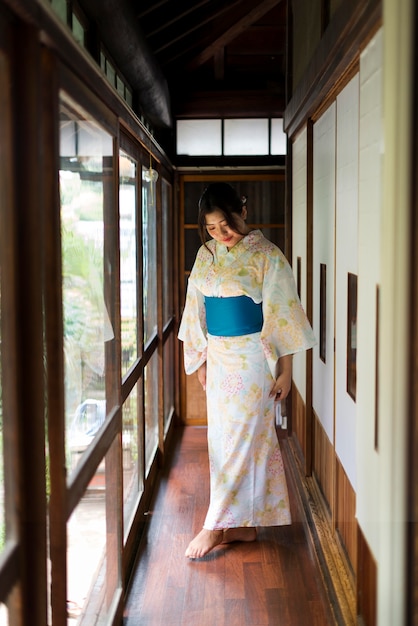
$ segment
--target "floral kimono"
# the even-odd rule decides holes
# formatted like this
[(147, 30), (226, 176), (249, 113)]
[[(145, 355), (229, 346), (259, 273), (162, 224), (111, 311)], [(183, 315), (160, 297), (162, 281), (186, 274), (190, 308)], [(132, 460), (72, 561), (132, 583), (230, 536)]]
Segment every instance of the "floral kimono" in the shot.
[[(297, 295), (292, 271), (283, 253), (258, 230), (253, 230), (228, 251), (227, 247), (212, 239), (199, 249), (189, 280), (185, 307), (178, 336), (184, 343), (184, 359), (186, 374), (194, 373), (206, 360), (207, 364), (206, 393), (207, 397), (208, 441), (210, 472), (210, 503), (204, 527), (209, 530), (243, 527), (283, 525), (291, 523), (287, 487), (281, 455), (275, 430), (274, 399), (268, 397), (276, 376), (276, 368), (279, 357), (311, 348), (315, 343), (313, 333)], [(226, 330), (225, 335), (208, 333), (205, 298), (231, 298), (244, 295), (262, 308), (262, 323), (260, 331), (236, 335)], [(225, 319), (226, 329), (235, 321)]]

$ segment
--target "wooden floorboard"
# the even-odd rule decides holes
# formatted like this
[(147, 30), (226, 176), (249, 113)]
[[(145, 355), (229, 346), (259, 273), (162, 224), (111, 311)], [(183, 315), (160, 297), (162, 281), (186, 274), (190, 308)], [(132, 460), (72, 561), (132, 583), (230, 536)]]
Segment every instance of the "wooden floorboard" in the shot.
[(208, 505), (209, 485), (206, 433), (205, 427), (177, 428), (173, 452), (161, 479), (147, 519), (146, 529), (142, 538), (124, 610), (123, 626), (330, 626), (335, 624), (322, 584), (322, 579), (306, 537), (301, 514), (289, 480), (289, 488), (293, 523), (289, 526), (259, 529), (257, 542), (219, 546), (203, 559), (193, 561), (185, 558), (184, 553), (189, 542), (202, 526)]

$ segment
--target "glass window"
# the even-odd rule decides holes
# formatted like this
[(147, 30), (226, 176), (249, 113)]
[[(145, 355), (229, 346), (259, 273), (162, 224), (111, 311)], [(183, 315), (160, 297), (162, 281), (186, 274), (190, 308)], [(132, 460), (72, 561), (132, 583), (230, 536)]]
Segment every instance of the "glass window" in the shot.
[(172, 187), (164, 178), (162, 181), (162, 225), (163, 231), (162, 235), (163, 243), (162, 256), (163, 278), (163, 324), (167, 324), (173, 314), (174, 304), (173, 300), (174, 270), (173, 263), (174, 255), (173, 219), (171, 197)]
[(141, 415), (141, 404), (139, 400), (140, 396), (137, 383), (123, 405), (122, 420), (123, 469), (123, 490), (124, 512), (124, 526), (126, 531), (129, 527), (131, 518), (135, 511), (138, 498), (143, 489), (143, 457), (140, 450), (138, 423), (142, 424)]
[(219, 118), (218, 120), (177, 120), (177, 154), (194, 156), (203, 155), (209, 155), (214, 156), (222, 154), (222, 122)]
[(164, 419), (164, 433), (165, 435), (170, 424), (170, 419), (174, 405), (174, 382), (173, 369), (172, 365), (174, 361), (174, 334), (172, 333), (166, 341), (164, 345), (163, 353), (164, 363)]
[(110, 83), (114, 88), (116, 84), (116, 72), (115, 68), (111, 62), (107, 58), (106, 60), (106, 75)]
[(143, 181), (142, 190), (142, 227), (143, 249), (143, 302), (144, 324), (144, 345), (150, 340), (157, 330), (157, 235), (156, 230), (157, 226), (156, 211), (156, 183), (158, 176), (157, 172), (153, 169), (143, 167), (142, 176)]
[[(91, 604), (92, 600), (97, 602), (97, 594), (92, 594), (97, 578), (104, 584), (106, 580), (104, 573), (106, 565), (106, 506), (104, 493), (89, 491), (82, 499), (72, 514), (67, 524), (67, 604), (68, 624), (79, 623), (78, 618), (82, 616), (88, 598), (90, 609), (100, 611), (100, 605), (94, 608)], [(103, 589), (100, 598), (104, 596)]]
[(119, 201), (120, 205), (120, 275), (121, 326), (121, 343), (122, 375), (126, 373), (138, 357), (138, 352), (137, 277), (137, 184), (136, 178), (137, 162), (121, 151), (119, 159), (120, 171)]
[(71, 472), (103, 423), (106, 413), (105, 390), (105, 342), (113, 339), (113, 331), (104, 300), (103, 274), (104, 254), (104, 226), (103, 211), (105, 194), (111, 194), (112, 175), (112, 137), (101, 128), (91, 117), (71, 104), (68, 99), (63, 99), (60, 108), (60, 179), (63, 291), (65, 385), (65, 403), (67, 438), (67, 465)]
[(153, 354), (144, 371), (145, 395), (145, 445), (146, 467), (146, 476), (148, 474), (156, 452), (158, 444), (158, 354), (156, 350)]
[(271, 155), (285, 155), (287, 152), (287, 136), (283, 129), (283, 118), (271, 119)]
[(85, 30), (82, 24), (74, 12), (73, 11), (72, 18), (72, 30), (75, 38), (80, 45), (84, 47), (85, 41)]
[(268, 119), (229, 119), (224, 121), (224, 155), (269, 155)]
[(62, 21), (66, 24), (67, 24), (67, 0), (51, 0), (51, 4), (53, 8)]

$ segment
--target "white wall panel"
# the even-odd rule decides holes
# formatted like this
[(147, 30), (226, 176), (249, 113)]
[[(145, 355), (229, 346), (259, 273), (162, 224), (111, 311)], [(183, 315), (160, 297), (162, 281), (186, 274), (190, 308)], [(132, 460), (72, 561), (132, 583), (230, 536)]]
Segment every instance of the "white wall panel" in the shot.
[[(293, 228), (292, 233), (292, 266), (296, 281), (297, 277), (297, 260), (299, 256), (301, 260), (301, 291), (300, 296), (303, 307), (306, 309), (307, 264), (306, 253), (307, 226), (306, 222), (307, 214), (307, 131), (305, 127), (297, 137), (292, 146), (292, 208), (293, 212), (292, 217)], [(293, 360), (293, 380), (304, 402), (306, 402), (306, 352), (301, 352), (294, 355)]]
[(376, 288), (380, 281), (381, 194), (382, 182), (381, 170), (383, 138), (382, 119), (382, 34), (378, 33), (363, 52), (360, 59), (360, 124), (359, 147), (359, 258), (358, 322), (357, 379), (357, 515), (360, 525), (373, 553), (377, 556), (379, 536), (378, 522), (379, 512), (379, 461), (375, 446), (375, 389), (376, 369), (375, 365), (376, 345)]
[(356, 488), (356, 403), (347, 391), (347, 334), (348, 292), (348, 273), (358, 275), (358, 179), (359, 111), (359, 78), (358, 73), (337, 97), (337, 111), (336, 202), (336, 238), (335, 327), (336, 346), (335, 359), (335, 444), (336, 452), (354, 489)]
[(335, 127), (336, 107), (334, 102), (314, 125), (313, 132), (313, 324), (315, 334), (319, 343), (320, 335), (319, 320), (320, 302), (320, 264), (326, 264), (326, 356), (325, 363), (319, 358), (319, 344), (313, 348), (313, 407), (331, 442), (334, 440), (334, 281), (335, 199), (336, 135)]

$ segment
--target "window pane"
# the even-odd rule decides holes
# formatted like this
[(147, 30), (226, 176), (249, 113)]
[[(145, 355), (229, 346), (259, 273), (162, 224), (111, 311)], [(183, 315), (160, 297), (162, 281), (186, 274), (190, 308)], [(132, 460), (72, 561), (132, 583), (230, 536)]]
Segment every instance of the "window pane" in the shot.
[(155, 351), (144, 371), (145, 395), (145, 445), (146, 467), (146, 475), (148, 475), (158, 444), (158, 353)]
[(214, 156), (222, 154), (222, 147), (221, 120), (178, 120), (176, 125), (177, 131), (177, 154), (194, 156), (205, 155), (210, 155)]
[(143, 167), (142, 206), (142, 213), (143, 261), (143, 301), (144, 323), (144, 344), (153, 336), (157, 328), (157, 245), (156, 230), (157, 226), (156, 213), (156, 171)]
[(268, 129), (268, 119), (230, 119), (224, 121), (224, 155), (269, 155)]
[(172, 410), (174, 406), (174, 378), (173, 374), (174, 352), (174, 334), (172, 333), (164, 344), (163, 356), (164, 360), (164, 433), (166, 433), (170, 423), (170, 415), (172, 414)]
[(85, 39), (85, 31), (83, 26), (73, 11), (72, 16), (72, 30), (75, 38), (80, 45), (84, 47)]
[[(68, 624), (78, 623), (78, 619), (86, 609), (87, 598), (90, 606), (97, 598), (97, 594), (93, 594), (97, 579), (104, 585), (106, 579), (104, 572), (106, 565), (106, 516), (105, 497), (104, 493), (89, 491), (76, 507), (67, 524), (67, 600)], [(100, 604), (95, 609), (100, 612)], [(104, 591), (100, 596), (105, 595)]]
[(139, 452), (138, 425), (141, 418), (140, 403), (138, 400), (138, 385), (136, 385), (123, 405), (122, 420), (123, 467), (123, 485), (124, 507), (124, 523), (125, 531), (128, 530), (131, 518), (134, 513), (139, 494), (143, 491), (143, 480), (142, 457)]
[(126, 373), (138, 357), (138, 328), (137, 305), (137, 197), (136, 175), (137, 163), (127, 155), (121, 152), (120, 157), (120, 186), (119, 190), (120, 210), (120, 244), (121, 306), (121, 342), (122, 364), (122, 375)]
[(117, 537), (118, 533), (117, 516), (118, 499), (111, 495), (117, 492), (111, 484), (115, 479), (113, 454), (119, 446), (118, 438), (112, 444), (103, 464), (110, 463), (111, 469), (106, 469), (106, 489), (89, 489), (76, 507), (67, 524), (67, 600), (68, 624), (107, 624), (109, 608), (115, 595), (116, 589), (119, 585), (119, 567), (116, 552), (118, 544)]
[(271, 155), (285, 155), (287, 152), (287, 136), (283, 130), (283, 121), (282, 117), (277, 119), (271, 119)]
[(105, 342), (113, 338), (113, 331), (104, 301), (103, 281), (104, 235), (103, 207), (105, 194), (111, 194), (112, 150), (112, 138), (94, 120), (71, 104), (67, 99), (61, 102), (60, 119), (61, 140), (60, 147), (61, 162), (60, 175), (63, 288), (65, 383), (65, 402), (67, 433), (67, 465), (73, 469), (96, 434), (105, 417)]
[(66, 24), (67, 22), (67, 0), (51, 0), (51, 4), (53, 8), (62, 21)]
[(173, 234), (173, 216), (171, 202), (171, 186), (164, 178), (162, 181), (162, 225), (163, 231), (162, 235), (163, 243), (162, 256), (163, 278), (163, 323), (166, 324), (170, 319), (173, 314), (174, 305), (173, 302), (174, 272), (173, 261), (174, 257)]

